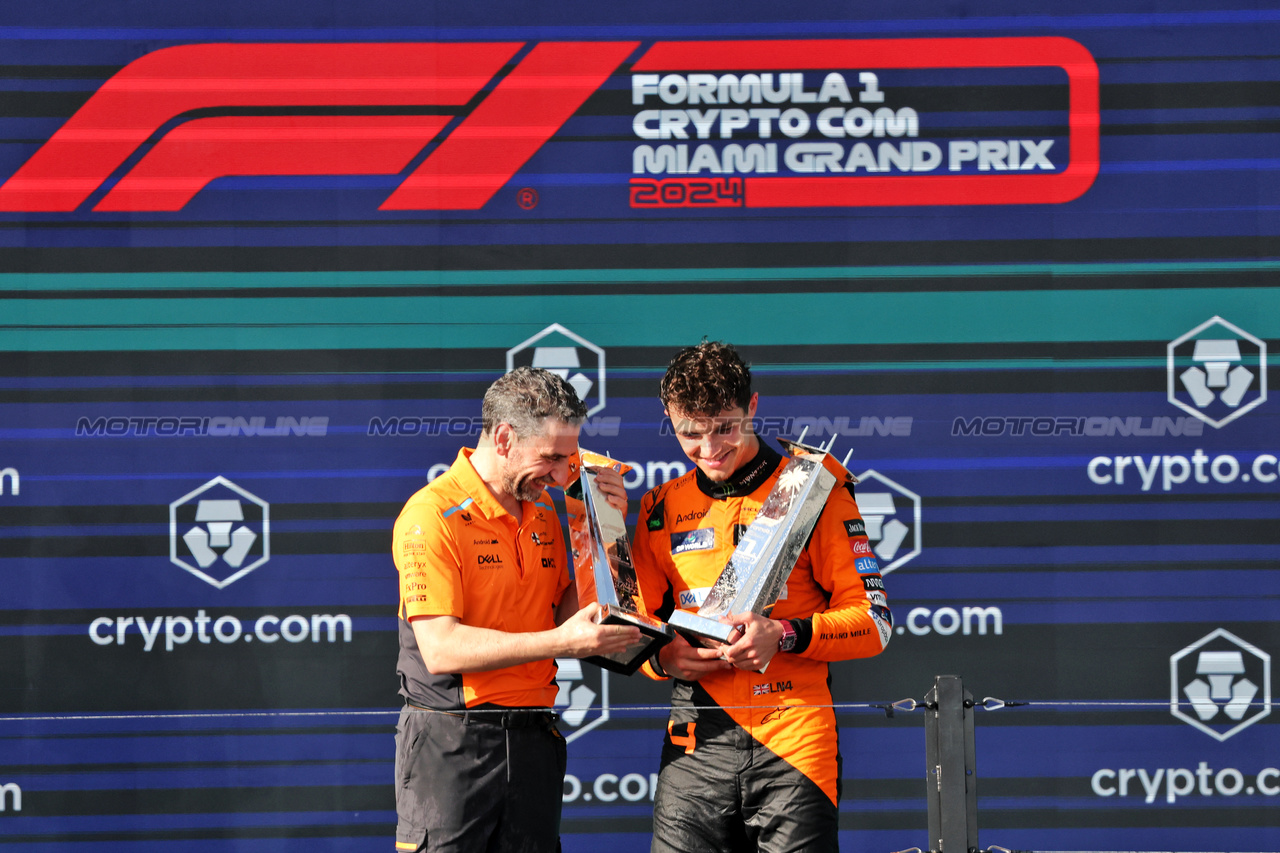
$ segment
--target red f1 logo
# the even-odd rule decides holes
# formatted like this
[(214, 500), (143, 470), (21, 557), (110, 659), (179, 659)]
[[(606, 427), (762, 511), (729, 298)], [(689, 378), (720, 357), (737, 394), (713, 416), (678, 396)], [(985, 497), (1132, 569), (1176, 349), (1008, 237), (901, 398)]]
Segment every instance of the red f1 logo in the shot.
[[(150, 141), (155, 140), (93, 207), (97, 211), (177, 211), (215, 178), (234, 175), (397, 175), (443, 132), (448, 134), (380, 206), (382, 210), (476, 210), (485, 204), (640, 45), (630, 42), (538, 42), (504, 74), (525, 43), (203, 44), (166, 48), (139, 58), (114, 75), (0, 189), (0, 211), (75, 211), (96, 193)], [(705, 204), (754, 207), (1060, 203), (1077, 198), (1091, 186), (1099, 170), (1098, 67), (1085, 47), (1064, 37), (998, 38), (657, 42), (634, 63), (632, 71), (765, 69), (1061, 67), (1069, 80), (1069, 166), (1056, 174), (861, 176), (747, 176), (724, 179), (720, 190), (704, 179), (672, 179)], [(243, 112), (286, 112), (274, 115), (199, 115), (196, 111)]]
[[(525, 45), (506, 43), (265, 44), (199, 44), (162, 49), (135, 60), (112, 77), (0, 189), (0, 211), (75, 211), (154, 135), (161, 137), (93, 208), (99, 211), (179, 210), (213, 178), (236, 175), (397, 174), (453, 119), (451, 115), (399, 115), (405, 107), (462, 108), (476, 98)], [(380, 206), (385, 210), (468, 210), (481, 208), (638, 46), (638, 42), (542, 42), (532, 48)], [(360, 110), (361, 115), (307, 115), (186, 117), (191, 111), (281, 107)], [(367, 115), (371, 108), (388, 108), (387, 115)]]

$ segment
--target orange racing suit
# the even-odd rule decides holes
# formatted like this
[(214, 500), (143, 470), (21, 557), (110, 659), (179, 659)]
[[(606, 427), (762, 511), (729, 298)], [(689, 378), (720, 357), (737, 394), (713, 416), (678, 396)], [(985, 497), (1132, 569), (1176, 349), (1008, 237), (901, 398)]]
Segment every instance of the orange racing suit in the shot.
[[(776, 653), (764, 674), (736, 669), (713, 672), (692, 683), (674, 679), (672, 705), (654, 809), (654, 851), (735, 850), (836, 850), (840, 762), (827, 662), (877, 655), (888, 642), (893, 627), (881, 577), (850, 487), (837, 486), (829, 497), (770, 617), (791, 622), (798, 635), (793, 651)], [(650, 490), (642, 499), (633, 550), (641, 596), (648, 611), (663, 618), (675, 607), (695, 610), (704, 599), (774, 485), (785, 459), (762, 442), (756, 455), (725, 483), (714, 483), (697, 470)], [(642, 669), (651, 677), (665, 677), (652, 659)]]

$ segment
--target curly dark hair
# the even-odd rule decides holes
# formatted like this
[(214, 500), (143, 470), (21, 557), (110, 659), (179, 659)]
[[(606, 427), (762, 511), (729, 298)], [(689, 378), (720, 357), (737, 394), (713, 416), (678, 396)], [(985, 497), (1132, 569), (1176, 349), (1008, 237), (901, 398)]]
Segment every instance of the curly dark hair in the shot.
[(739, 408), (746, 410), (752, 396), (750, 368), (742, 359), (732, 345), (723, 342), (703, 340), (700, 344), (683, 349), (671, 360), (660, 385), (660, 399), (666, 409), (676, 408), (685, 414), (706, 417), (713, 417), (728, 409)]
[(488, 436), (499, 423), (510, 423), (519, 439), (544, 434), (546, 419), (554, 418), (568, 424), (580, 424), (587, 414), (586, 406), (566, 380), (544, 369), (523, 366), (515, 369), (496, 380), (485, 393), (482, 404), (482, 433)]

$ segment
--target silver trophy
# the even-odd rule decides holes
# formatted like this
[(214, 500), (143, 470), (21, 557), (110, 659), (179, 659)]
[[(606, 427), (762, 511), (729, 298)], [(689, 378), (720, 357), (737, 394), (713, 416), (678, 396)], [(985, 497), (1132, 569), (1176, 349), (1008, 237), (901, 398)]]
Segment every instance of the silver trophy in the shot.
[(621, 652), (584, 659), (603, 668), (630, 675), (659, 648), (673, 638), (674, 633), (666, 623), (642, 613), (636, 601), (639, 592), (623, 513), (609, 503), (599, 489), (593, 467), (610, 468), (624, 475), (631, 470), (629, 466), (603, 455), (580, 449), (571, 469), (571, 482), (565, 489), (566, 510), (569, 518), (570, 540), (580, 607), (596, 601), (603, 608), (598, 623), (635, 626), (641, 630), (641, 640)]
[(729, 644), (736, 630), (734, 625), (719, 621), (721, 616), (751, 612), (767, 616), (786, 584), (791, 571), (805, 545), (831, 491), (842, 484), (858, 482), (843, 465), (829, 454), (830, 445), (818, 448), (779, 439), (789, 457), (755, 519), (748, 528), (698, 611), (675, 610), (667, 621), (692, 643), (704, 645)]

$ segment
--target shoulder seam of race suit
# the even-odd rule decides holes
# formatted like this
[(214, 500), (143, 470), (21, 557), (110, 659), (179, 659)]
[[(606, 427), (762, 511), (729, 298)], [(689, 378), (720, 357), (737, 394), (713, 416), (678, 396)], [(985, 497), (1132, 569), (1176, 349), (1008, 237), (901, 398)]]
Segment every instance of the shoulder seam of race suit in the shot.
[[(682, 481), (692, 477), (692, 471), (655, 486), (648, 490), (641, 498), (640, 510), (637, 515), (637, 526), (646, 518), (653, 515), (654, 510), (664, 509), (662, 502), (666, 494), (676, 488)], [(647, 510), (645, 504), (653, 501)]]

